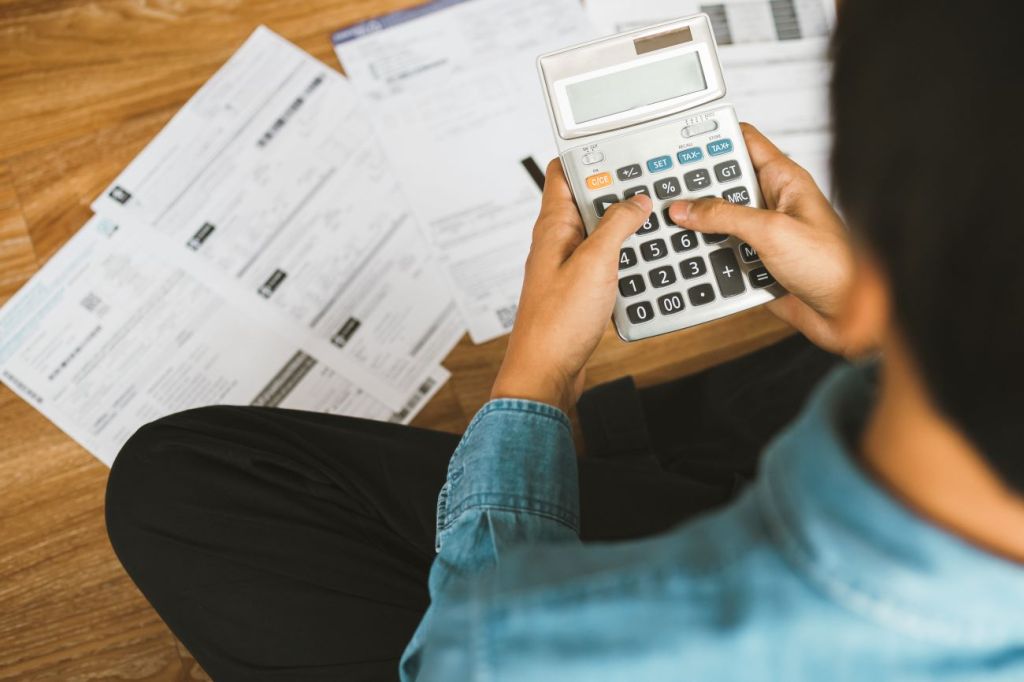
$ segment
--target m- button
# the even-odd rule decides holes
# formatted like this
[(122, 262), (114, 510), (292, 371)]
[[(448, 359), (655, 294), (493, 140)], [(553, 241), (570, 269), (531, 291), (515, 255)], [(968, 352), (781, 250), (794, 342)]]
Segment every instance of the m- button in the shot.
[(730, 160), (718, 164), (714, 166), (714, 172), (719, 182), (729, 182), (741, 176), (741, 171), (738, 162), (734, 160)]

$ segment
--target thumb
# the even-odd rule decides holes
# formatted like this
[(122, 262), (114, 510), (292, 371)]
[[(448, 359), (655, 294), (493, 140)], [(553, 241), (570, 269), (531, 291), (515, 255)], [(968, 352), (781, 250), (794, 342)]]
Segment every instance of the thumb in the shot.
[(650, 216), (653, 206), (651, 199), (643, 194), (638, 194), (624, 201), (614, 204), (609, 208), (593, 233), (583, 244), (579, 250), (592, 251), (602, 254), (612, 253), (616, 255), (627, 238), (638, 230)]
[(676, 225), (704, 233), (714, 233), (731, 235), (747, 243), (756, 250), (760, 252), (765, 245), (765, 238), (770, 234), (777, 236), (778, 231), (782, 229), (783, 215), (775, 211), (755, 208), (730, 203), (720, 198), (706, 198), (693, 201), (677, 201), (670, 206), (669, 216)]

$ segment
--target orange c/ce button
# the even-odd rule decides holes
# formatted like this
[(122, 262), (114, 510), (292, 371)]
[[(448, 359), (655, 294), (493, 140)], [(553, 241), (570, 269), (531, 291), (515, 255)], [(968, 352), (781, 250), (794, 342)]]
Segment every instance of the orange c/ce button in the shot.
[(612, 184), (612, 177), (610, 173), (606, 172), (593, 175), (587, 178), (586, 181), (587, 187), (592, 190), (599, 190)]

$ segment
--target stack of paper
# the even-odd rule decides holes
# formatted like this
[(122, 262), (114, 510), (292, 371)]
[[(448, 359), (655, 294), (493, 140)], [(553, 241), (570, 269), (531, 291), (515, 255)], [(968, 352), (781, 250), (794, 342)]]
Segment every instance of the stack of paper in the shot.
[(0, 312), (0, 379), (108, 465), (129, 436), (145, 422), (187, 408), (220, 403), (291, 407), (407, 423), (449, 376), (439, 364), (465, 329), (356, 97), (342, 76), (268, 30), (261, 27), (93, 204), (96, 215)]

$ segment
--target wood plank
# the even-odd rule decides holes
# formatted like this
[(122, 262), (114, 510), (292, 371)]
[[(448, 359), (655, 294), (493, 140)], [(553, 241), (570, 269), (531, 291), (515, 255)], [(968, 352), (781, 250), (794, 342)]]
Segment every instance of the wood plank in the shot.
[(0, 165), (0, 306), (36, 271), (37, 259), (14, 186), (9, 164), (4, 163)]

